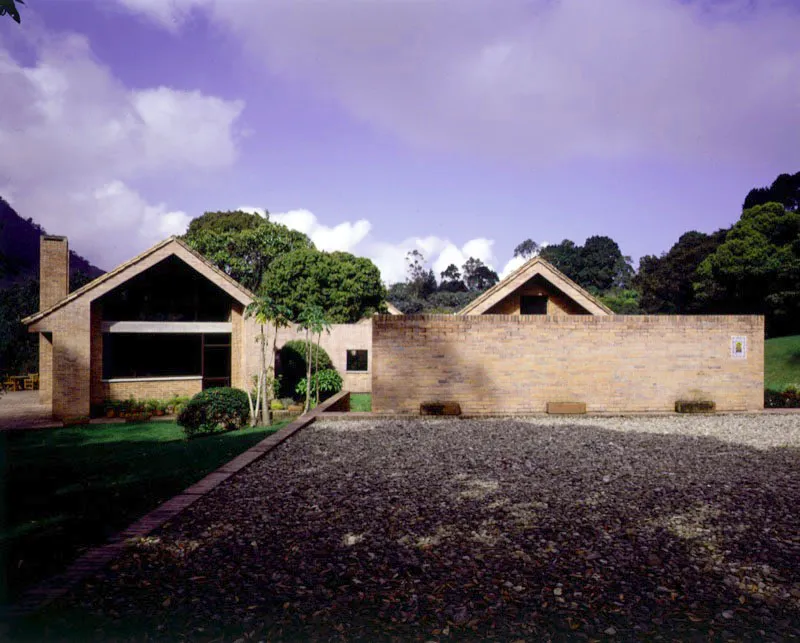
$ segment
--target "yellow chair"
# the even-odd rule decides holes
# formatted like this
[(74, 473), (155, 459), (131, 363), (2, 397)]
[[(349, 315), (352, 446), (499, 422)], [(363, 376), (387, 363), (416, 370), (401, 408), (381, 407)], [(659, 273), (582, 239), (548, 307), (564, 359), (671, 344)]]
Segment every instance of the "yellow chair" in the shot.
[(28, 390), (32, 391), (38, 389), (38, 373), (34, 374), (29, 374), (24, 380), (24, 390), (28, 391)]
[(2, 388), (6, 391), (12, 392), (16, 390), (16, 385), (15, 380), (11, 379), (10, 377), (6, 376), (2, 383)]

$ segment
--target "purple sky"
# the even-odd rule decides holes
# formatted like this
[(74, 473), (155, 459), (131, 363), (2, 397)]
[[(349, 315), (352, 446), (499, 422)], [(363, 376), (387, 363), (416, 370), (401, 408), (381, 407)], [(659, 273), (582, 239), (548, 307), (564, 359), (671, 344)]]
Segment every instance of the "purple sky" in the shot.
[(746, 192), (800, 166), (800, 3), (794, 0), (331, 0), (30, 0), (23, 8), (23, 25), (0, 19), (0, 191), (24, 217), (32, 217), (52, 233), (68, 235), (73, 248), (107, 270), (169, 234), (182, 233), (189, 219), (207, 210), (267, 207), (275, 219), (307, 232), (322, 249), (345, 249), (374, 259), (389, 283), (403, 278), (405, 252), (420, 248), (437, 272), (472, 255), (505, 272), (515, 245), (526, 238), (545, 243), (608, 234), (633, 258), (664, 252), (687, 230), (713, 231), (736, 221)]

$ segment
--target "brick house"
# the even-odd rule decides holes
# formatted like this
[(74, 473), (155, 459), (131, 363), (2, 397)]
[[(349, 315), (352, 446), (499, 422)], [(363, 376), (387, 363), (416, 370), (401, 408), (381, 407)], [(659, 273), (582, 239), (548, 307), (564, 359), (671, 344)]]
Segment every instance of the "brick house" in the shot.
[[(223, 385), (245, 388), (258, 369), (259, 349), (256, 339), (260, 332), (254, 320), (245, 318), (244, 311), (255, 296), (176, 237), (168, 238), (81, 288), (69, 294), (68, 242), (65, 237), (43, 236), (40, 248), (40, 312), (21, 320), (39, 336), (40, 400), (51, 405), (54, 418), (61, 420), (86, 417), (98, 413), (106, 399), (165, 398), (174, 395), (192, 395), (204, 388)], [(343, 377), (345, 386), (352, 391), (370, 391), (371, 319), (357, 324), (338, 324), (322, 337), (322, 345)], [(278, 347), (290, 339), (302, 339), (304, 334), (295, 327), (280, 330)]]

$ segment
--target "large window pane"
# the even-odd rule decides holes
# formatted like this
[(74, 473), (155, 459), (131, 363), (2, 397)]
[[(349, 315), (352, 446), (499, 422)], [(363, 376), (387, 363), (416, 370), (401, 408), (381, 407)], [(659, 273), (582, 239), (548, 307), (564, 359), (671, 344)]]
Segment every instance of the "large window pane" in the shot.
[(347, 351), (347, 366), (346, 364), (347, 371), (368, 371), (368, 350), (363, 350), (351, 349)]
[(103, 335), (103, 377), (107, 379), (120, 378), (186, 376), (201, 376), (202, 360), (201, 335), (185, 334), (138, 334), (110, 333)]

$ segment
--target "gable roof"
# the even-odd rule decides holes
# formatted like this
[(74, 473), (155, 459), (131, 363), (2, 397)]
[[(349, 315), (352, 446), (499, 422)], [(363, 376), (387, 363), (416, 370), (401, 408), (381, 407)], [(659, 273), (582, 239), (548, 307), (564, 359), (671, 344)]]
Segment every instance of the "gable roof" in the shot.
[(212, 281), (235, 300), (245, 305), (253, 301), (255, 295), (217, 267), (183, 241), (175, 236), (171, 236), (78, 289), (46, 310), (40, 311), (21, 320), (23, 324), (29, 325), (43, 319), (57, 310), (81, 298), (89, 297), (92, 301), (170, 256), (176, 256), (199, 273)]
[(481, 295), (456, 314), (461, 315), (473, 315), (484, 314), (494, 305), (499, 302), (536, 276), (540, 276), (582, 307), (591, 314), (600, 316), (613, 315), (613, 311), (595, 297), (582, 288), (547, 261), (537, 256), (531, 259)]
[(388, 314), (393, 315), (403, 315), (403, 313), (395, 306), (392, 303), (387, 301), (386, 303), (387, 305)]

